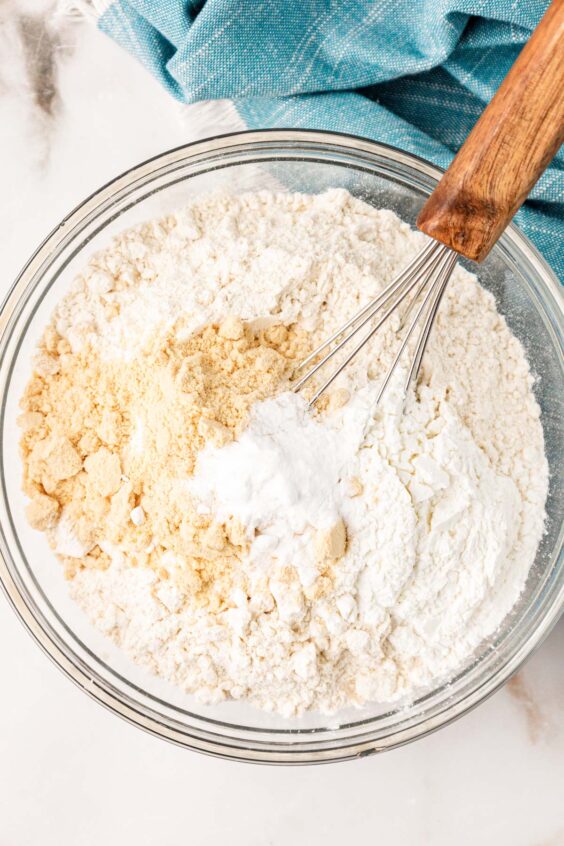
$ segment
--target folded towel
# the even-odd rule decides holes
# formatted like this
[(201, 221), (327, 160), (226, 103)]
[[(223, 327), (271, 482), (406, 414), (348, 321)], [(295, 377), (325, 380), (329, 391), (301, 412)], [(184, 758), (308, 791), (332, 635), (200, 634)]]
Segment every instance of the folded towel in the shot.
[[(446, 167), (503, 79), (548, 4), (547, 0), (246, 0), (114, 0), (103, 10), (97, 25), (140, 60), (176, 98), (186, 103), (221, 98), (232, 99), (245, 123), (251, 128), (280, 127), (313, 128), (349, 132), (391, 144)], [(564, 278), (564, 256), (561, 248), (564, 213), (564, 159), (560, 153), (541, 179), (515, 219), (560, 276)], [(97, 7), (106, 0), (92, 0)]]

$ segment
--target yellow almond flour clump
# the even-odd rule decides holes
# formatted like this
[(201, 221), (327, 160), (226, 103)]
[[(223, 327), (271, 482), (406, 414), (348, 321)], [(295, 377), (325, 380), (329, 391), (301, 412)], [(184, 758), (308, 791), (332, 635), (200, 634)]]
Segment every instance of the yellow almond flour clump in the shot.
[(71, 578), (80, 568), (108, 567), (108, 549), (124, 551), (133, 565), (154, 567), (162, 578), (171, 577), (193, 596), (200, 596), (220, 608), (237, 580), (237, 564), (249, 549), (246, 537), (238, 524), (218, 525), (207, 515), (199, 515), (191, 507), (184, 480), (193, 472), (197, 452), (209, 441), (220, 447), (239, 433), (253, 404), (285, 388), (296, 362), (309, 352), (308, 335), (297, 326), (276, 325), (256, 331), (233, 316), (218, 325), (209, 325), (186, 338), (179, 323), (165, 336), (157, 336), (131, 361), (106, 359), (90, 347), (75, 353), (51, 326), (47, 329), (36, 359), (36, 368), (21, 401), (21, 450), (24, 467), (23, 491), (30, 497), (27, 513), (30, 525), (47, 533), (51, 544), (64, 562), (66, 575)]

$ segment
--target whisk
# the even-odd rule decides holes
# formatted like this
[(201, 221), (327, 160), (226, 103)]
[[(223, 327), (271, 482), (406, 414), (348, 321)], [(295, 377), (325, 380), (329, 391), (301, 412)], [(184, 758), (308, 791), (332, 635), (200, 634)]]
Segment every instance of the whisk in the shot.
[(557, 151), (564, 139), (564, 0), (554, 0), (492, 100), (484, 111), (462, 147), (419, 213), (417, 227), (432, 238), (410, 264), (381, 292), (298, 365), (296, 377), (314, 362), (313, 366), (293, 383), (293, 391), (299, 391), (367, 326), (366, 331), (309, 400), (309, 406), (313, 405), (402, 303), (408, 304), (400, 323), (401, 337), (396, 354), (380, 386), (375, 402), (379, 402), (411, 339), (418, 332), (404, 387), (406, 393), (417, 377), (441, 300), (459, 254), (480, 263), (486, 257)]

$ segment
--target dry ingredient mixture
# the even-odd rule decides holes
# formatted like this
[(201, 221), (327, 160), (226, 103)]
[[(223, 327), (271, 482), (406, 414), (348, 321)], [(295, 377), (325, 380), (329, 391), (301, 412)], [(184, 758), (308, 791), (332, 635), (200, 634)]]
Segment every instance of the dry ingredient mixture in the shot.
[(58, 307), (39, 347), (33, 375), (22, 398), (21, 441), (29, 523), (45, 533), (63, 563), (73, 597), (97, 626), (140, 663), (209, 703), (232, 697), (288, 716), (310, 708), (330, 712), (352, 704), (399, 699), (459, 669), (480, 642), (494, 631), (520, 594), (543, 531), (548, 476), (539, 412), (525, 355), (486, 291), (463, 268), (456, 269), (440, 309), (417, 388), (402, 414), (401, 371), (378, 409), (373, 405), (380, 381), (397, 347), (398, 314), (386, 325), (312, 415), (302, 397), (288, 390), (295, 363), (385, 286), (419, 249), (424, 239), (389, 211), (374, 209), (339, 189), (318, 196), (266, 193), (203, 196), (178, 213), (126, 231), (93, 258)]

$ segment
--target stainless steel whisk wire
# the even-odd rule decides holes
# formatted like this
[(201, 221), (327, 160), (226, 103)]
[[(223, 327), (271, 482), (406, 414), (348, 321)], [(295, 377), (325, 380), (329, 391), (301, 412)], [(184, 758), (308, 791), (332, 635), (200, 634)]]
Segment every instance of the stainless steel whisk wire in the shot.
[(446, 287), (457, 259), (457, 254), (448, 247), (436, 241), (430, 241), (401, 273), (379, 294), (351, 318), (299, 364), (295, 372), (300, 372), (338, 339), (345, 335), (330, 351), (291, 387), (297, 392), (368, 324), (376, 318), (383, 308), (383, 313), (355, 347), (316, 392), (308, 404), (312, 408), (320, 397), (382, 326), (390, 316), (413, 291), (413, 296), (402, 318), (401, 331), (420, 298), (425, 293), (402, 339), (392, 364), (385, 375), (376, 398), (376, 405), (380, 400), (418, 324), (422, 321), (422, 326), (404, 388), (406, 393), (418, 374), (436, 315)]

